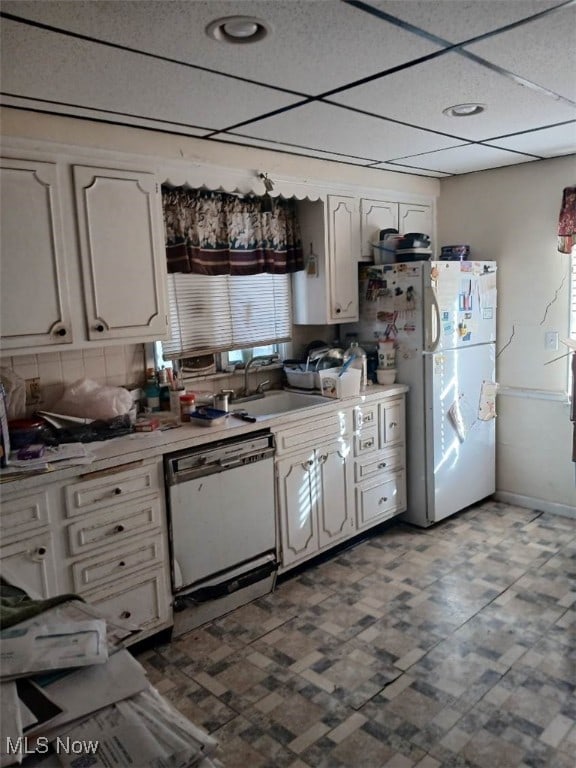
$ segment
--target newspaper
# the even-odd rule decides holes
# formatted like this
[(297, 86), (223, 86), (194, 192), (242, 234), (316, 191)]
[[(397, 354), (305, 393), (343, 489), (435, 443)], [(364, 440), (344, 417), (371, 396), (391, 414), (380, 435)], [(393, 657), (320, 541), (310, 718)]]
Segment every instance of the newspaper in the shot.
[[(87, 745), (97, 745), (90, 756), (92, 768), (173, 768), (187, 768), (200, 765), (217, 767), (221, 765), (215, 757), (217, 743), (215, 739), (190, 722), (161, 696), (151, 685), (146, 690), (99, 712), (78, 726), (64, 733), (64, 737), (75, 743)], [(65, 768), (77, 768), (77, 757), (62, 750), (59, 754), (60, 763)]]

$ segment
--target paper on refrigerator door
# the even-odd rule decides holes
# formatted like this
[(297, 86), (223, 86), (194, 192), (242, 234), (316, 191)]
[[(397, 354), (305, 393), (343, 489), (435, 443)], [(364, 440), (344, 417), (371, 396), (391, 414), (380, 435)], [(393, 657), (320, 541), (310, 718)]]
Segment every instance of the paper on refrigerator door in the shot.
[(459, 402), (457, 399), (450, 407), (448, 410), (448, 415), (451, 423), (457, 435), (460, 442), (463, 443), (466, 437), (466, 429)]
[(495, 382), (483, 381), (481, 388), (478, 412), (478, 418), (483, 421), (488, 421), (496, 417), (496, 395), (498, 386)]

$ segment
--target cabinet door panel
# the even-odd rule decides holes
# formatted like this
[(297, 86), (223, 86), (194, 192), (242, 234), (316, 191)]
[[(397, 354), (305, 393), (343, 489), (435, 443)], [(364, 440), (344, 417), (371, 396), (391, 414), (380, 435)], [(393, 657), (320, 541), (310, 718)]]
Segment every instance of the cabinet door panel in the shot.
[(404, 203), (399, 203), (399, 228), (401, 233), (421, 233), (428, 234), (432, 239), (433, 231), (432, 210), (430, 206), (420, 204)]
[(380, 230), (385, 229), (398, 229), (398, 203), (394, 202), (363, 199), (361, 201), (361, 237), (362, 249), (361, 253), (362, 257), (372, 258), (372, 243), (378, 242)]
[(319, 544), (320, 548), (336, 543), (339, 539), (343, 539), (351, 535), (353, 523), (350, 513), (351, 508), (350, 499), (351, 480), (347, 456), (335, 445), (319, 448), (316, 453), (316, 462), (319, 492), (318, 499), (318, 516)]
[(318, 547), (317, 543), (316, 512), (319, 490), (319, 479), (316, 469), (314, 451), (291, 458), (279, 461), (277, 465), (278, 488), (282, 558), (282, 566), (287, 566), (315, 553)]
[(346, 197), (328, 196), (328, 225), (330, 260), (330, 322), (337, 322), (356, 321), (358, 317), (358, 280), (357, 269), (360, 245), (357, 202), (354, 198)]
[(80, 166), (74, 166), (74, 175), (84, 286), (88, 339), (97, 341), (126, 338), (149, 339), (166, 338), (167, 326), (165, 299), (165, 259), (162, 248), (160, 201), (154, 176), (146, 173)]
[(390, 403), (385, 403), (381, 405), (381, 417), (380, 421), (381, 435), (381, 449), (392, 444), (399, 443), (404, 441), (405, 427), (404, 400)]
[(6, 546), (2, 546), (1, 552), (0, 569), (3, 577), (10, 583), (24, 590), (34, 599), (53, 597), (59, 593), (57, 581), (53, 540), (50, 532), (45, 532), (21, 542)]
[(2, 201), (0, 208), (0, 274), (1, 348), (5, 350), (67, 344), (73, 341), (70, 319), (65, 253), (63, 242), (58, 171), (54, 163), (4, 159), (0, 160), (0, 197)]

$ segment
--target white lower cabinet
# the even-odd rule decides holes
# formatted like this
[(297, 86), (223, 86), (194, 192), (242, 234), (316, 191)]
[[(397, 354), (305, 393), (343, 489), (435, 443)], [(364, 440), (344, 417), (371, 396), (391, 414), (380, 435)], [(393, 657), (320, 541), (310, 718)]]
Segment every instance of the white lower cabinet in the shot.
[(290, 428), (275, 430), (277, 450), (276, 467), (280, 573), (285, 571), (350, 538), (359, 532), (401, 513), (406, 507), (405, 451), (404, 442), (404, 395), (372, 397), (358, 406), (342, 407), (343, 400), (327, 414), (292, 424)]
[(67, 483), (55, 483), (40, 491), (31, 491), (27, 494), (3, 494), (0, 516), (0, 574), (11, 583), (22, 588), (35, 598), (44, 598), (72, 592), (97, 607), (112, 619), (124, 619), (141, 630), (133, 639), (137, 641), (172, 624), (172, 616), (162, 458), (155, 459), (88, 473)]
[(350, 536), (353, 531), (352, 490), (352, 469), (345, 442), (334, 442), (278, 460), (276, 469), (278, 488), (278, 502), (280, 521), (281, 569), (294, 565)]
[(372, 403), (366, 406), (358, 406), (355, 410), (354, 460), (356, 486), (355, 490), (356, 524), (359, 531), (380, 523), (401, 513), (406, 510), (405, 441), (405, 403), (404, 396), (384, 399), (378, 403)]
[(167, 552), (167, 538), (162, 463), (160, 459), (117, 467), (101, 472), (90, 473), (63, 488), (64, 523), (62, 528), (67, 556), (64, 576), (71, 590), (98, 607), (112, 619), (127, 619), (142, 630), (135, 640), (171, 625), (171, 598)]

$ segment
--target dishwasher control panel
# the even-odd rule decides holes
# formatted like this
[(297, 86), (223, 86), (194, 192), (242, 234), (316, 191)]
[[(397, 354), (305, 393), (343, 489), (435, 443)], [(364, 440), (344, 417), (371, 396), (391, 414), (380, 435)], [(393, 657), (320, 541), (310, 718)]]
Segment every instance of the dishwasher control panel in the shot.
[(270, 432), (259, 432), (247, 436), (214, 442), (194, 449), (187, 449), (165, 456), (165, 466), (167, 485), (174, 485), (203, 475), (212, 474), (243, 465), (252, 464), (270, 457), (274, 455), (274, 438)]

